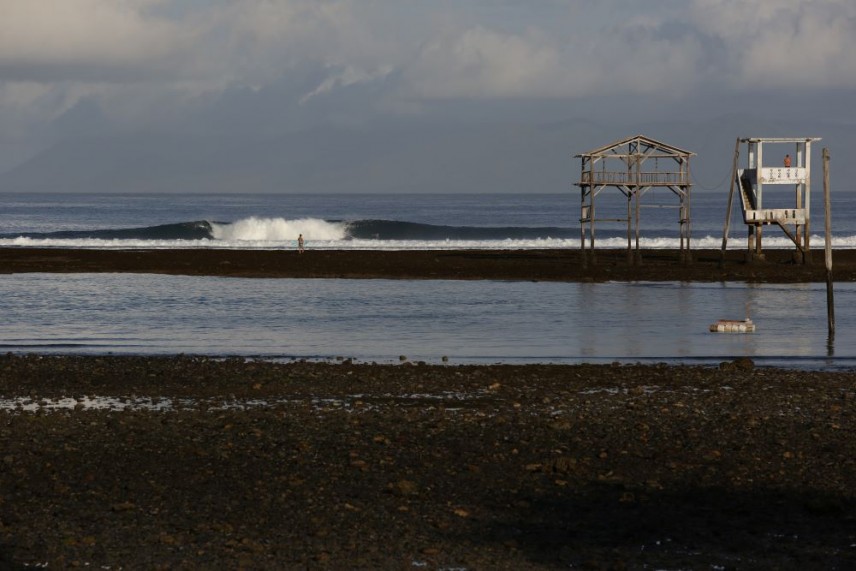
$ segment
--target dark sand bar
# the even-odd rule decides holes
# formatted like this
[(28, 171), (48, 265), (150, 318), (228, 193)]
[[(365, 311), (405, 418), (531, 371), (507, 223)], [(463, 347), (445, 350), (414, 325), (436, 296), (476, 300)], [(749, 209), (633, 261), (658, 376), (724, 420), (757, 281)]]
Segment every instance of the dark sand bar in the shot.
[[(310, 250), (300, 256), (296, 251), (201, 249), (125, 250), (50, 249), (44, 248), (0, 248), (0, 273), (41, 272), (57, 273), (116, 272), (245, 277), (298, 278), (468, 279), (563, 281), (743, 281), (778, 283), (801, 282), (822, 282), (826, 280), (823, 251), (812, 251), (813, 264), (795, 264), (792, 250), (771, 250), (766, 252), (766, 261), (747, 263), (744, 250), (728, 250), (723, 264), (719, 250), (694, 250), (692, 263), (682, 263), (676, 250), (643, 250), (640, 264), (631, 263), (625, 250), (597, 250), (595, 263), (583, 264), (580, 250), (488, 250), (408, 251)], [(856, 281), (856, 250), (835, 250), (833, 276), (838, 281)]]

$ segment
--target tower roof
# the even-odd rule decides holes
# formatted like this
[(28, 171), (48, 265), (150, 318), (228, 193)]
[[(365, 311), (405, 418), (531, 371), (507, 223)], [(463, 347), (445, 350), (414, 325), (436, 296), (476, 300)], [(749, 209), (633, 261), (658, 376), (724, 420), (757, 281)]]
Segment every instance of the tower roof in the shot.
[(610, 156), (624, 156), (630, 154), (638, 154), (638, 149), (636, 153), (630, 153), (630, 148), (635, 145), (639, 148), (645, 149), (644, 154), (674, 157), (684, 157), (695, 156), (695, 153), (653, 139), (640, 134), (623, 139), (593, 150), (575, 155), (576, 158), (605, 155)]

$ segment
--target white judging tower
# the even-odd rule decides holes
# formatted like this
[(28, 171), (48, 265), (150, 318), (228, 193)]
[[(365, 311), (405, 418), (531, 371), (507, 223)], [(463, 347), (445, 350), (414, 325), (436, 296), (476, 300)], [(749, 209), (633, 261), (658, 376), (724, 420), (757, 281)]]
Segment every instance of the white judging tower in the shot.
[[(811, 143), (821, 139), (817, 138), (740, 138), (735, 153), (735, 170), (731, 194), (736, 184), (740, 191), (744, 220), (748, 227), (748, 250), (751, 259), (763, 259), (762, 240), (763, 225), (777, 224), (795, 244), (797, 260), (804, 263), (810, 261), (810, 171)], [(737, 168), (740, 148), (746, 146), (747, 164), (745, 168)], [(787, 193), (781, 191), (783, 186), (790, 186), (793, 191), (793, 207), (788, 207)], [(732, 198), (729, 195), (729, 212)]]

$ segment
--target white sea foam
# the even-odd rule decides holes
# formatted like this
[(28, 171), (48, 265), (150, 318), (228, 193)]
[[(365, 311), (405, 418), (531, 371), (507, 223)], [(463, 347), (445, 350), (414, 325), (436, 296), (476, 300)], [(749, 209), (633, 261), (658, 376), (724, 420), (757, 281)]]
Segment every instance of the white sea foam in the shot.
[(299, 234), (303, 234), (306, 240), (327, 241), (343, 240), (345, 236), (345, 223), (336, 223), (314, 218), (294, 219), (249, 217), (230, 224), (211, 223), (212, 235), (217, 240), (228, 242), (282, 242), (295, 240)]
[[(24, 413), (78, 410), (138, 411), (169, 412), (184, 409), (200, 408), (210, 411), (235, 410), (245, 410), (287, 405), (310, 404), (317, 410), (326, 410), (331, 408), (354, 409), (356, 403), (365, 399), (366, 395), (357, 394), (333, 398), (308, 397), (304, 398), (228, 399), (203, 399), (160, 397), (114, 396), (88, 396), (49, 398), (18, 397), (0, 398), (0, 411), (14, 411)], [(485, 397), (484, 391), (468, 393), (446, 391), (436, 394), (427, 393), (417, 394), (386, 394), (382, 396), (392, 401), (445, 401), (458, 402), (475, 400)], [(359, 408), (362, 412), (379, 407), (363, 404)], [(447, 407), (447, 411), (455, 410)]]
[(87, 238), (83, 239), (51, 238), (40, 239), (40, 238), (19, 237), (8, 239), (0, 239), (0, 246), (59, 248), (106, 249), (163, 249), (172, 248), (176, 249), (193, 248), (211, 248), (224, 247), (219, 242), (207, 239), (197, 240), (151, 240), (129, 239), (103, 239)]

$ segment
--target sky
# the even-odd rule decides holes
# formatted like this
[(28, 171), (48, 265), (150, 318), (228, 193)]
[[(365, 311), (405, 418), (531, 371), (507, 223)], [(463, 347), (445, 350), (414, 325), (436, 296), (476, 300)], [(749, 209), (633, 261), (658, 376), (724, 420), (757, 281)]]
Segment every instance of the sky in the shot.
[(0, 0), (0, 190), (203, 191), (481, 191), (490, 185), (503, 191), (562, 191), (574, 175), (573, 155), (639, 131), (699, 153), (697, 172), (713, 184), (727, 166), (736, 136), (818, 136), (828, 140), (834, 157), (852, 155), (856, 125), (856, 1), (843, 0), (53, 0)]

